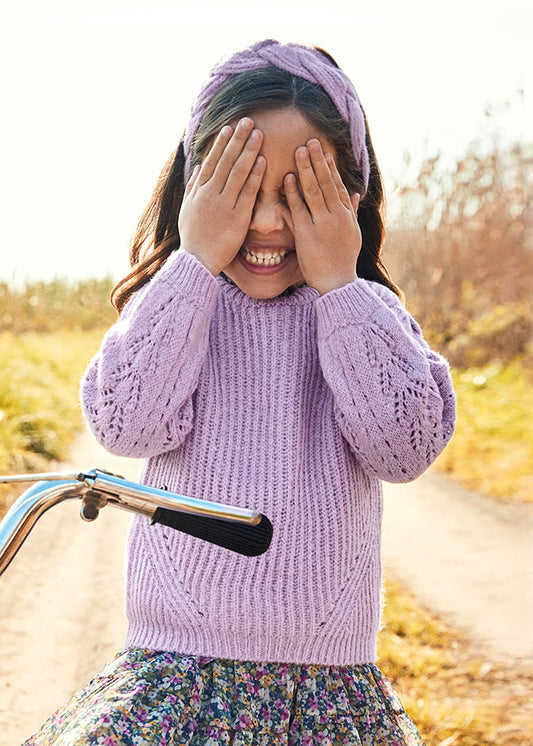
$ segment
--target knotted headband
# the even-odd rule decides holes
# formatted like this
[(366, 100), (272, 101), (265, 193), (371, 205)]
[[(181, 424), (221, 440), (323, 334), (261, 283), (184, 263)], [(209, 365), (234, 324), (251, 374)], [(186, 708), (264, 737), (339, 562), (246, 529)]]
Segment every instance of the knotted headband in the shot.
[(257, 43), (231, 57), (214, 68), (198, 95), (192, 108), (191, 117), (185, 135), (184, 146), (186, 158), (185, 165), (185, 179), (188, 178), (191, 159), (191, 145), (202, 118), (211, 100), (220, 87), (233, 75), (249, 70), (272, 66), (285, 70), (294, 75), (321, 86), (330, 97), (341, 115), (350, 125), (351, 141), (356, 162), (362, 170), (365, 188), (368, 188), (370, 166), (365, 137), (366, 133), (364, 117), (358, 96), (352, 83), (348, 77), (318, 50), (293, 43), (282, 44), (274, 40), (266, 40)]

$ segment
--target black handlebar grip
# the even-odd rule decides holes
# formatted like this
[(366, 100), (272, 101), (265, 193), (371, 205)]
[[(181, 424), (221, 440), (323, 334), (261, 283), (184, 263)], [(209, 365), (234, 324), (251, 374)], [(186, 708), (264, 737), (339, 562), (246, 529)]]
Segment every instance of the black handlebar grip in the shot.
[(266, 552), (270, 545), (273, 533), (273, 525), (265, 515), (261, 515), (261, 521), (256, 525), (245, 524), (227, 519), (199, 515), (163, 508), (157, 508), (151, 519), (151, 524), (158, 523), (175, 529), (246, 556), (257, 556)]

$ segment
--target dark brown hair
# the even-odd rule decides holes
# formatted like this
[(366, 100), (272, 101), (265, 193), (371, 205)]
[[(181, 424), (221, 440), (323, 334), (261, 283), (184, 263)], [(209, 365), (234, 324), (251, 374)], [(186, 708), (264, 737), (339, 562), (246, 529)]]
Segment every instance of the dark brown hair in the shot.
[[(231, 77), (214, 95), (203, 117), (192, 144), (191, 169), (202, 160), (213, 140), (223, 126), (254, 112), (292, 107), (298, 109), (326, 138), (335, 148), (340, 175), (350, 194), (359, 193), (361, 197), (358, 209), (358, 219), (362, 236), (362, 246), (356, 269), (358, 277), (381, 283), (400, 296), (399, 292), (381, 261), (380, 255), (384, 236), (384, 226), (382, 216), (384, 187), (367, 126), (366, 142), (370, 163), (369, 183), (366, 191), (360, 168), (355, 160), (351, 143), (349, 126), (322, 87), (275, 67), (265, 67), (239, 73)], [(150, 201), (141, 218), (130, 245), (131, 272), (116, 285), (111, 294), (111, 301), (119, 313), (131, 295), (149, 281), (173, 251), (179, 248), (178, 216), (184, 193), (184, 152), (182, 140), (163, 168)], [(330, 55), (320, 50), (335, 64)]]

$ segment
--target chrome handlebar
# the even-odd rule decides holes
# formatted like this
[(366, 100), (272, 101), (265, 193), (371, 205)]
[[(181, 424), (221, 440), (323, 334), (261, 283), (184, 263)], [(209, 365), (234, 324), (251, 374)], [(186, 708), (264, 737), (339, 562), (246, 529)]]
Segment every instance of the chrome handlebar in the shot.
[(4, 572), (39, 519), (48, 509), (66, 500), (76, 498), (82, 501), (80, 513), (83, 520), (92, 521), (98, 517), (100, 510), (108, 504), (120, 509), (149, 517), (152, 524), (160, 523), (248, 556), (256, 556), (268, 550), (272, 536), (272, 525), (267, 517), (258, 512), (228, 505), (189, 497), (129, 481), (118, 475), (99, 469), (93, 469), (88, 472), (31, 474), (0, 477), (0, 483), (35, 482), (14, 503), (0, 524), (0, 575)]

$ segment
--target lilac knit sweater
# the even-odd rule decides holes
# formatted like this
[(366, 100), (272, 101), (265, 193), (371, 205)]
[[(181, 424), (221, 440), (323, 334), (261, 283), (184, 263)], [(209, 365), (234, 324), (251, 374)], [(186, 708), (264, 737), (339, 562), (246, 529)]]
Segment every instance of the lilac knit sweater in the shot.
[(455, 403), (447, 362), (429, 349), (418, 326), (391, 291), (381, 285), (361, 279), (321, 296), (309, 286), (271, 300), (253, 299), (219, 275), (216, 279), (194, 256), (179, 250), (129, 302), (118, 321), (108, 332), (82, 380), (81, 398), (85, 417), (100, 442), (112, 453), (145, 459), (142, 482), (188, 495), (255, 509), (267, 515), (275, 526), (271, 548), (259, 557), (248, 558), (162, 526), (151, 526), (145, 517), (134, 518), (130, 532), (127, 577), (128, 646), (243, 660), (345, 665), (375, 661), (380, 612), (380, 543), (382, 500), (381, 481), (410, 481), (426, 469), (450, 439), (454, 427)]

